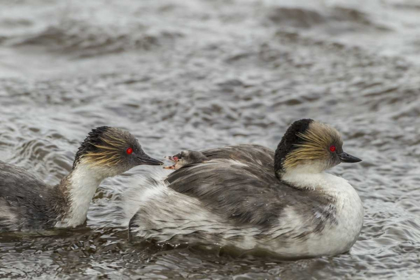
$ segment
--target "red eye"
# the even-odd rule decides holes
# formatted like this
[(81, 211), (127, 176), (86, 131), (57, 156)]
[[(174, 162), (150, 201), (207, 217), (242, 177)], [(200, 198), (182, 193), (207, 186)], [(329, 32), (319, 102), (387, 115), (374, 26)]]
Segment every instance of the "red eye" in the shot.
[(133, 150), (132, 148), (128, 148), (126, 151), (127, 154), (130, 155), (132, 154)]
[(331, 152), (335, 152), (336, 151), (336, 147), (333, 145), (329, 147), (329, 149)]

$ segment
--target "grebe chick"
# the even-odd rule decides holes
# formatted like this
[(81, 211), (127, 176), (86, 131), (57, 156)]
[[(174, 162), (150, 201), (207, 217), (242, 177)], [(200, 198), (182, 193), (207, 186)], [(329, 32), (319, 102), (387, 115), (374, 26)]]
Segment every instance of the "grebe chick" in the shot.
[(167, 159), (173, 162), (174, 162), (174, 164), (170, 166), (165, 166), (164, 169), (172, 169), (177, 170), (185, 166), (189, 166), (190, 165), (204, 162), (207, 158), (204, 154), (198, 151), (195, 151), (185, 150), (173, 156), (166, 156), (165, 159)]
[(345, 179), (324, 172), (342, 162), (358, 162), (361, 160), (344, 152), (340, 135), (334, 128), (310, 119), (303, 119), (293, 123), (285, 133), (275, 152), (261, 146), (243, 145), (210, 150), (201, 152), (209, 159), (205, 162), (181, 168), (162, 179), (146, 178), (136, 190), (138, 197), (133, 196), (139, 208), (129, 223), (130, 236), (150, 239), (160, 242), (175, 244), (182, 242), (231, 246), (246, 250), (264, 250), (286, 258), (298, 258), (340, 254), (348, 251), (356, 241), (363, 225), (363, 206), (357, 193)]
[(81, 225), (85, 222), (89, 206), (99, 184), (106, 178), (118, 175), (138, 165), (159, 165), (164, 164), (146, 155), (137, 140), (128, 132), (120, 129), (102, 126), (92, 130), (81, 145), (76, 154), (71, 172), (61, 180), (57, 186), (48, 186), (22, 168), (0, 162), (0, 231), (36, 230), (58, 227), (75, 227)]

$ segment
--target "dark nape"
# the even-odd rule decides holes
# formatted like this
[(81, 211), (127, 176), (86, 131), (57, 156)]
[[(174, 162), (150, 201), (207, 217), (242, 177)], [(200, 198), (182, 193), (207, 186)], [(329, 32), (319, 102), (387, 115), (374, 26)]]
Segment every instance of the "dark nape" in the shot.
[(275, 174), (278, 179), (280, 179), (280, 174), (283, 168), (283, 161), (287, 154), (296, 148), (295, 144), (300, 144), (303, 140), (297, 136), (300, 133), (305, 133), (309, 126), (313, 121), (312, 119), (302, 119), (297, 121), (296, 121), (290, 125), (279, 144), (275, 152), (274, 164)]
[(75, 158), (73, 165), (73, 170), (77, 164), (80, 160), (81, 156), (87, 153), (88, 152), (96, 151), (98, 149), (94, 146), (101, 144), (101, 138), (100, 138), (103, 134), (105, 132), (110, 128), (106, 126), (102, 126), (96, 128), (91, 131), (82, 143), (77, 152)]

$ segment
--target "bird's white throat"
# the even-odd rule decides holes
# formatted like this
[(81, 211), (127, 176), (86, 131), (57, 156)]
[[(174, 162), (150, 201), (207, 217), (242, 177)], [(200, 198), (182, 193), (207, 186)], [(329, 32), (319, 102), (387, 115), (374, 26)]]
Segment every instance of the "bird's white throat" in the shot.
[(297, 188), (313, 190), (321, 188), (325, 188), (328, 184), (328, 181), (332, 180), (331, 176), (336, 177), (324, 172), (327, 168), (327, 164), (321, 161), (312, 161), (307, 163), (299, 165), (295, 167), (286, 169), (286, 171), (281, 174), (281, 179)]
[(82, 161), (81, 161), (66, 178), (64, 182), (63, 191), (65, 194), (69, 208), (68, 211), (56, 225), (56, 227), (77, 227), (85, 222), (90, 204), (95, 193), (101, 182), (107, 177), (109, 177), (106, 170), (92, 166)]

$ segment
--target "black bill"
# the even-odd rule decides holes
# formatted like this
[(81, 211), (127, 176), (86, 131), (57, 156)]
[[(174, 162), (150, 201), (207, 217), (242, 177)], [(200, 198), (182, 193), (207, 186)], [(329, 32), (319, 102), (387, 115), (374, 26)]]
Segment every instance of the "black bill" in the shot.
[(139, 156), (138, 157), (139, 164), (144, 165), (163, 165), (163, 162), (160, 161), (152, 158), (146, 154), (145, 153)]
[(354, 163), (362, 161), (361, 159), (344, 152), (343, 151), (340, 155), (339, 153), (339, 157), (342, 162), (349, 163)]

